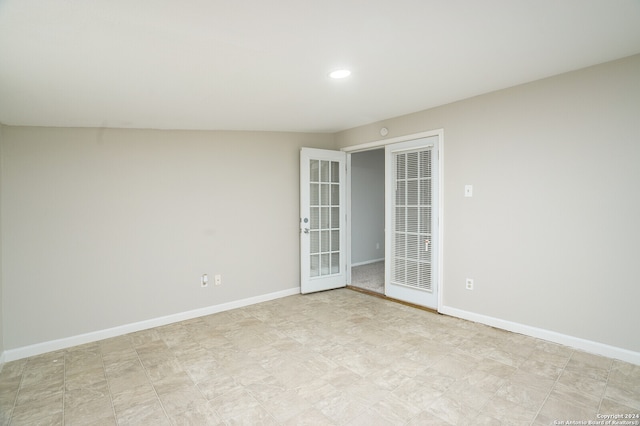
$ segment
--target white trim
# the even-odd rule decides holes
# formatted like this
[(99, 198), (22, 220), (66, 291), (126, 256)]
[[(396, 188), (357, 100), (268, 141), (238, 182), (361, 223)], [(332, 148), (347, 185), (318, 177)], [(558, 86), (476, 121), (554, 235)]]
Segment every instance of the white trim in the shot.
[(207, 307), (124, 325), (88, 333), (4, 351), (0, 359), (6, 358), (7, 362), (88, 343), (165, 325), (226, 311), (293, 295), (300, 294), (300, 286), (289, 289)]
[(351, 264), (352, 267), (357, 266), (361, 266), (378, 262), (383, 261), (386, 259), (384, 258), (378, 258), (380, 259), (375, 259)]
[(387, 145), (424, 138), (435, 136), (439, 136), (439, 140), (441, 143), (444, 130), (440, 129), (432, 130), (413, 134), (405, 135), (393, 138), (381, 140), (378, 140), (361, 144), (349, 146), (341, 148), (341, 151), (349, 153), (360, 151), (365, 151), (384, 147)]
[(488, 316), (467, 311), (447, 306), (442, 306), (439, 312), (451, 316), (479, 323), (528, 336), (545, 340), (606, 357), (613, 358), (635, 364), (640, 366), (640, 353), (625, 349), (564, 334)]
[(437, 230), (438, 234), (438, 244), (437, 251), (438, 263), (437, 267), (439, 272), (437, 276), (437, 300), (438, 311), (443, 305), (443, 288), (444, 266), (444, 182), (444, 129), (440, 129), (437, 131), (438, 137), (438, 148), (437, 152), (438, 158), (438, 222)]
[(351, 155), (346, 153), (346, 160), (345, 181), (346, 185), (345, 190), (345, 213), (346, 217), (345, 224), (345, 236), (346, 264), (345, 262), (346, 270), (346, 281), (349, 285), (352, 281), (352, 273), (351, 269), (354, 265), (352, 263), (352, 237), (351, 232), (352, 226), (352, 222), (351, 218), (352, 214), (352, 192), (351, 188), (352, 182), (351, 169), (352, 171)]

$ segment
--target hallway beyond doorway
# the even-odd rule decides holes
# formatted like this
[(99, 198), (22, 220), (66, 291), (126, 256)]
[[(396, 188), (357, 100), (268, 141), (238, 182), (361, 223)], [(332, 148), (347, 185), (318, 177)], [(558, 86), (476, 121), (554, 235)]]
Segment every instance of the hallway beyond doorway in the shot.
[(380, 294), (384, 294), (384, 260), (352, 267), (352, 280), (351, 285), (355, 287), (362, 288)]

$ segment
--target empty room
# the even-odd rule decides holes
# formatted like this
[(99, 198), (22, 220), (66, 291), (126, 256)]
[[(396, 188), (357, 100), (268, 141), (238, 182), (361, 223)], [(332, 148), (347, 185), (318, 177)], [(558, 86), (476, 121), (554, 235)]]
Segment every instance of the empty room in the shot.
[(640, 424), (640, 245), (640, 2), (635, 0), (341, 1), (150, 1), (0, 0), (0, 425), (475, 425)]

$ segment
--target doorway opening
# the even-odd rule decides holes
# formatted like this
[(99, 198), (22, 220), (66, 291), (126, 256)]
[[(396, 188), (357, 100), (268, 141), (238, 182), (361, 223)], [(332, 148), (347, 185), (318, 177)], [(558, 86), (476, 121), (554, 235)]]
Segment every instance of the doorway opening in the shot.
[(441, 306), (442, 266), (442, 191), (442, 144), (443, 130), (441, 129), (343, 148), (342, 151), (302, 148), (300, 159), (300, 237), (301, 293), (322, 291), (346, 286), (406, 303), (436, 310)]
[(350, 162), (351, 168), (351, 286), (380, 294), (385, 293), (385, 191), (385, 149), (381, 148), (372, 150), (352, 153)]

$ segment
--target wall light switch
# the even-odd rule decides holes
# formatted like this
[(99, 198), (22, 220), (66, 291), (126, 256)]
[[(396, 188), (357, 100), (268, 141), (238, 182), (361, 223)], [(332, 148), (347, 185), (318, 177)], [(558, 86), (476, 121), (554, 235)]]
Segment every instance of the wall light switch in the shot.
[(473, 193), (473, 186), (471, 185), (465, 185), (464, 190), (464, 196), (467, 197), (472, 197)]

